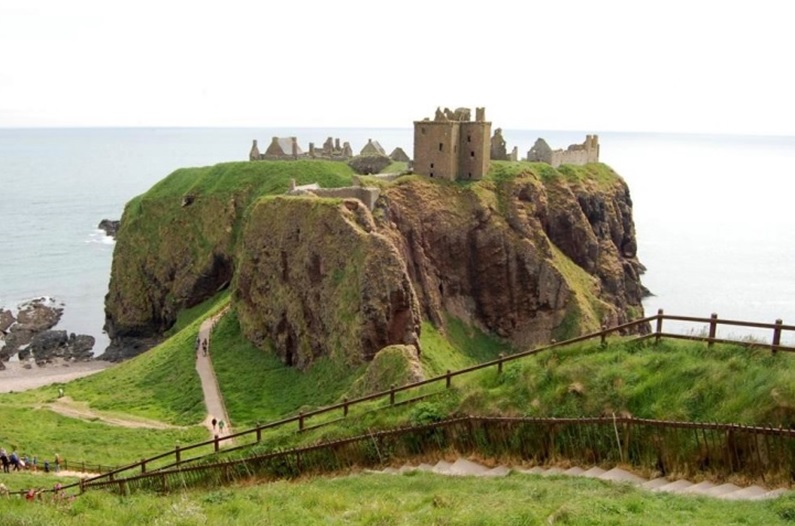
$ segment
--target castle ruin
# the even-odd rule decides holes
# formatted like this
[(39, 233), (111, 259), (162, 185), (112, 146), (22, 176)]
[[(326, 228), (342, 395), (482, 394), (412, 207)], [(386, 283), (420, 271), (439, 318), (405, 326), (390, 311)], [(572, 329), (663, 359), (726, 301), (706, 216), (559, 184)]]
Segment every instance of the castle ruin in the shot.
[(457, 108), (454, 113), (446, 107), (443, 111), (437, 108), (434, 119), (426, 119), (414, 122), (414, 172), (428, 177), (450, 180), (473, 180), (480, 179), (489, 171), (491, 123), (485, 120), (485, 108), (476, 108), (474, 121), (470, 121), (470, 110), (466, 108)]
[(565, 150), (559, 149), (553, 151), (543, 138), (537, 139), (533, 147), (528, 151), (527, 160), (531, 162), (545, 162), (556, 168), (562, 164), (583, 165), (589, 163), (599, 162), (599, 152), (600, 148), (598, 140), (598, 135), (587, 135), (584, 143), (571, 145)]
[(353, 157), (353, 152), (349, 142), (344, 142), (341, 146), (339, 138), (328, 137), (321, 148), (316, 148), (314, 143), (309, 143), (309, 151), (305, 152), (299, 147), (296, 136), (283, 138), (273, 137), (265, 153), (260, 153), (257, 139), (253, 140), (253, 144), (249, 156), (249, 161), (266, 160), (283, 160), (316, 159), (346, 161)]

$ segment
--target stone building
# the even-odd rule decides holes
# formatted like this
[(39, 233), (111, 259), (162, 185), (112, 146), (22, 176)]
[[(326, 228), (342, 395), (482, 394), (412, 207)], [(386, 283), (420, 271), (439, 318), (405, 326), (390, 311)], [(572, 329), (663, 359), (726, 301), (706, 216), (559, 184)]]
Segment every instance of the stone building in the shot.
[(389, 156), (392, 161), (399, 162), (404, 162), (409, 163), (411, 160), (402, 148), (396, 147)]
[(309, 143), (309, 157), (313, 159), (338, 160), (346, 161), (352, 157), (353, 155), (352, 149), (349, 142), (344, 142), (340, 147), (340, 139), (336, 138), (328, 137), (321, 148), (319, 149), (315, 147), (314, 143)]
[(368, 143), (361, 149), (360, 155), (364, 156), (371, 155), (386, 156), (386, 153), (384, 149), (378, 141), (373, 141), (372, 139), (368, 139)]
[(294, 160), (304, 155), (303, 151), (298, 144), (296, 137), (278, 138), (280, 137), (272, 137), (272, 141), (266, 150), (264, 154), (261, 154), (258, 148), (257, 140), (253, 140), (253, 144), (249, 156), (249, 160)]
[(528, 151), (527, 160), (533, 162), (544, 162), (556, 167), (565, 164), (583, 165), (589, 163), (599, 162), (599, 152), (600, 148), (598, 140), (598, 135), (587, 135), (584, 143), (571, 145), (565, 150), (559, 149), (553, 151), (543, 138), (538, 138), (533, 147)]
[(475, 108), (476, 117), (474, 121), (470, 121), (470, 111), (466, 108), (459, 108), (452, 112), (447, 108), (443, 111), (437, 108), (434, 118), (414, 122), (414, 172), (428, 177), (452, 180), (468, 180), (480, 179), (489, 171), (491, 123), (485, 120), (485, 108)]

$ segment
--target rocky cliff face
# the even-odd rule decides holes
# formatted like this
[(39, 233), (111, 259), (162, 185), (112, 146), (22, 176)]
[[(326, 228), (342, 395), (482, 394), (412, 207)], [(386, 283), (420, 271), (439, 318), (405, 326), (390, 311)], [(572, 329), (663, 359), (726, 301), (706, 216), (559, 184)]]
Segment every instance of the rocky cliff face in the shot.
[(442, 184), (419, 178), (386, 189), (375, 212), (379, 227), (401, 250), (425, 316), (437, 324), (443, 324), (445, 311), (522, 346), (568, 337), (587, 329), (597, 329), (602, 323), (619, 324), (642, 312), (639, 264), (634, 253), (635, 239), (628, 188), (620, 178), (611, 176), (609, 184), (598, 185), (587, 179), (583, 182), (558, 176), (544, 180), (529, 173), (466, 186)]
[(240, 253), (240, 261), (233, 291), (233, 299), (243, 331), (247, 338), (259, 346), (270, 340), (284, 363), (304, 369), (318, 357), (329, 355), (352, 365), (370, 361), (381, 348), (394, 344), (408, 344), (417, 346), (421, 320), (417, 301), (402, 259), (391, 242), (376, 231), (370, 210), (358, 200), (332, 200), (312, 198), (275, 198), (259, 201), (253, 210), (244, 231)]
[[(157, 206), (147, 204), (149, 194), (127, 206), (143, 208), (134, 214), (126, 212), (119, 232), (106, 311), (110, 336), (122, 344), (159, 336), (174, 320), (178, 309), (204, 300), (231, 280), (233, 304), (246, 337), (259, 346), (271, 342), (285, 363), (304, 368), (320, 356), (329, 355), (353, 364), (369, 361), (384, 346), (407, 343), (417, 349), (421, 317), (441, 327), (448, 313), (522, 346), (544, 343), (642, 316), (640, 274), (628, 187), (612, 170), (601, 164), (553, 169), (547, 165), (522, 163), (494, 163), (488, 179), (470, 183), (445, 183), (412, 176), (384, 187), (373, 213), (355, 200), (284, 197), (253, 200), (234, 193), (198, 195), (189, 206), (166, 213), (162, 199), (178, 202), (184, 195), (158, 196)], [(303, 176), (299, 184), (309, 183), (312, 176)], [(268, 169), (264, 161), (252, 169)]]

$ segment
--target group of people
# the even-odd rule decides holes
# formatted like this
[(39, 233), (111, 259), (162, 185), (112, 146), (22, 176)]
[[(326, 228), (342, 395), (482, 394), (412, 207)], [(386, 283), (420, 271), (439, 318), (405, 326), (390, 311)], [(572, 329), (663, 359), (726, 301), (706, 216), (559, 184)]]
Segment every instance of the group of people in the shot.
[[(0, 448), (0, 463), (2, 463), (2, 469), (4, 473), (9, 473), (13, 471), (29, 470), (34, 471), (38, 470), (38, 460), (36, 456), (31, 457), (26, 454), (21, 456), (14, 450), (9, 454), (5, 448)], [(53, 465), (55, 473), (60, 471), (61, 459), (60, 455), (56, 452)], [(43, 467), (45, 472), (50, 472), (50, 465), (49, 461), (45, 461)]]

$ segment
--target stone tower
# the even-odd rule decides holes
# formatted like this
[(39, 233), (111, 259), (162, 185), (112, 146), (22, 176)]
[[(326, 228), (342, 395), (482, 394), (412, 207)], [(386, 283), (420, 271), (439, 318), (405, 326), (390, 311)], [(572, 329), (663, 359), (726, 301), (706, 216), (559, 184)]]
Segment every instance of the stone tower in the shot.
[(488, 172), (490, 152), (491, 122), (485, 121), (485, 108), (476, 108), (476, 120), (471, 122), (469, 109), (458, 108), (454, 113), (445, 107), (444, 111), (437, 109), (433, 120), (427, 119), (414, 122), (414, 172), (433, 178), (439, 178), (449, 180), (470, 180), (480, 179)]

